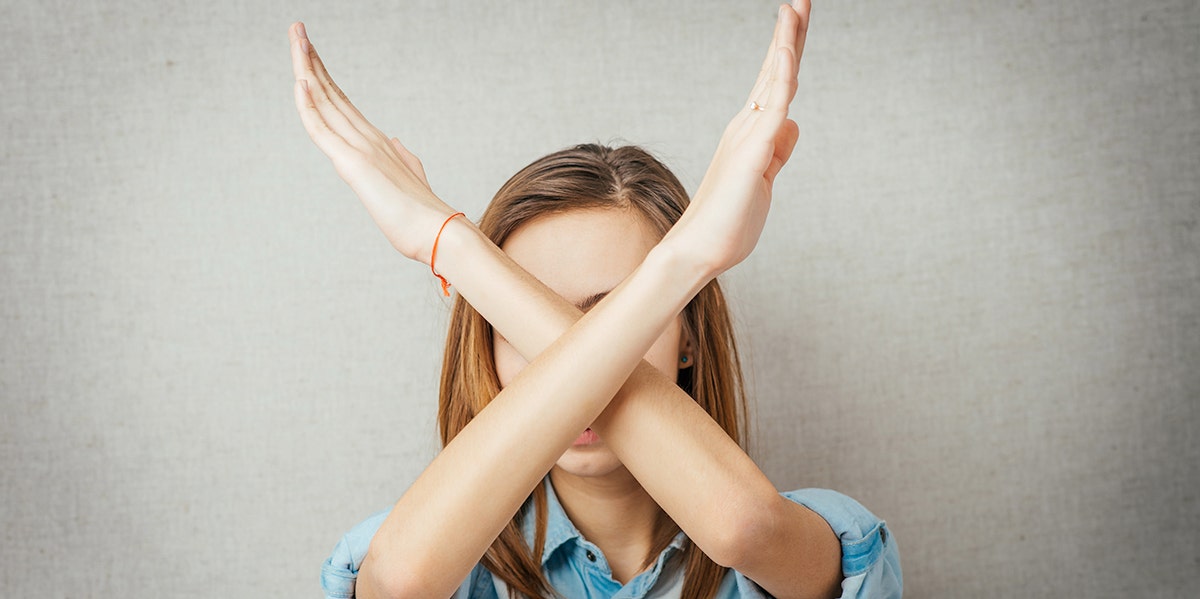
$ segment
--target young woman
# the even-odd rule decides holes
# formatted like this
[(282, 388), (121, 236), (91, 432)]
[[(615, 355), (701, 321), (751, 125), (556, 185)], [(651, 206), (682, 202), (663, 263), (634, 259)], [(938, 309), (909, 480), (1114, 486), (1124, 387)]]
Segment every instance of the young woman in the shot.
[(757, 243), (770, 202), (772, 183), (794, 147), (799, 129), (788, 117), (810, 6), (802, 1), (780, 8), (774, 39), (746, 106), (728, 126), (693, 201), (664, 165), (637, 147), (610, 148), (586, 144), (547, 155), (520, 171), (502, 187), (476, 226), (433, 194), (417, 157), (369, 124), (332, 81), (299, 22), (290, 29), (298, 110), (309, 136), (330, 159), (396, 249), (458, 289), (446, 348), (438, 415), (444, 448), (392, 508), (366, 520), (343, 538), (322, 570), (327, 597), (568, 597), (899, 597), (901, 581), (897, 548), (885, 525), (857, 502), (832, 490), (806, 489), (780, 494), (741, 448), (741, 381), (728, 313), (715, 277), (745, 258)]

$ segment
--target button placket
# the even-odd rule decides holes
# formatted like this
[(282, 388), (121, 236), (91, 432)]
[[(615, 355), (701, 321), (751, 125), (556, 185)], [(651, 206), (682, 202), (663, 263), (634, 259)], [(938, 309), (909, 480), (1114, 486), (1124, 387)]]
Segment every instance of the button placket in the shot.
[(605, 578), (612, 578), (612, 573), (610, 567), (600, 549), (596, 546), (585, 540), (583, 540), (577, 549), (578, 553), (575, 554), (580, 561), (581, 564), (585, 565), (596, 574)]

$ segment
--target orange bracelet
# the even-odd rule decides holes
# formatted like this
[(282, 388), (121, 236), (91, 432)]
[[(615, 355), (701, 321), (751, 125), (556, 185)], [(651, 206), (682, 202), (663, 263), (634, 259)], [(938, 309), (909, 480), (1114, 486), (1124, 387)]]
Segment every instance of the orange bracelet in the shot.
[(458, 212), (448, 217), (439, 230), (436, 237), (432, 248), (430, 266), (432, 274), (440, 280), (443, 293), (446, 297), (449, 297), (449, 289), (450, 285), (445, 278), (438, 274), (434, 267), (436, 259), (437, 249), (441, 234), (450, 221), (457, 216), (465, 216), (464, 212)]

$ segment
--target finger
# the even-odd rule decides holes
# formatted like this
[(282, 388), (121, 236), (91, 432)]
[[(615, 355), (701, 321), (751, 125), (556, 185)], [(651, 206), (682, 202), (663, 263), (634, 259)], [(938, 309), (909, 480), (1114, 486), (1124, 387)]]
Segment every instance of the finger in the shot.
[(370, 149), (371, 143), (363, 133), (353, 126), (342, 111), (332, 101), (328, 92), (314, 71), (311, 58), (315, 51), (306, 37), (299, 37), (292, 43), (293, 68), (296, 79), (306, 81), (308, 88), (308, 94), (314, 106), (329, 129), (337, 133), (344, 141), (352, 146), (365, 151)]
[(764, 174), (768, 182), (773, 182), (778, 173), (789, 159), (798, 139), (799, 131), (798, 126), (794, 120), (786, 119), (781, 127), (775, 139), (775, 151), (770, 163)]
[(365, 136), (376, 136), (383, 137), (382, 133), (369, 122), (353, 104), (331, 77), (318, 53), (313, 49), (311, 56), (311, 60), (314, 72), (317, 76), (331, 101), (347, 118), (349, 122)]
[(787, 115), (792, 100), (798, 85), (794, 54), (786, 47), (782, 47), (778, 50), (779, 55), (774, 73), (762, 104), (766, 107), (755, 121), (754, 126), (764, 134), (773, 138)]
[(793, 4), (793, 8), (798, 16), (798, 28), (795, 42), (793, 46), (794, 52), (796, 59), (796, 66), (798, 67), (802, 57), (806, 40), (808, 27), (810, 22), (811, 6), (810, 0), (794, 0)]
[(401, 143), (399, 139), (393, 137), (390, 141), (395, 148), (399, 153), (402, 161), (408, 168), (418, 175), (421, 181), (428, 187), (429, 186), (423, 166), (420, 160)]
[(780, 47), (776, 70), (766, 100), (765, 110), (754, 112), (756, 116), (747, 118), (749, 122), (744, 139), (744, 151), (749, 158), (748, 166), (757, 172), (766, 173), (775, 158), (775, 141), (787, 116), (790, 100), (789, 87), (793, 86), (787, 82), (795, 77), (791, 75), (794, 59), (786, 48)]
[(299, 80), (294, 83), (294, 96), (298, 111), (303, 125), (310, 138), (321, 151), (336, 162), (338, 157), (344, 156), (347, 151), (351, 149), (344, 139), (328, 127), (313, 103), (310, 92), (305, 88), (307, 81)]
[(758, 75), (748, 97), (752, 99), (756, 97), (755, 90), (759, 89), (764, 81), (769, 78), (774, 63), (779, 37), (783, 22), (783, 5), (778, 12), (772, 38), (762, 64)]
[[(340, 109), (349, 116), (356, 117), (362, 123), (354, 123), (362, 130), (361, 124), (365, 124), (368, 129), (374, 129), (332, 79), (317, 52), (313, 49), (310, 55), (314, 73), (320, 79), (326, 90), (332, 92), (331, 98), (334, 103), (339, 105)], [(310, 47), (312, 42), (308, 39), (304, 24), (298, 21), (289, 30), (289, 40), (294, 42), (301, 38), (308, 41)]]
[(763, 97), (769, 88), (771, 76), (776, 72), (778, 49), (783, 46), (794, 47), (796, 26), (797, 26), (795, 13), (791, 8), (781, 4), (777, 21), (776, 30), (769, 52), (770, 56), (764, 62), (764, 66), (747, 99), (747, 106), (751, 102), (763, 103)]
[(297, 50), (300, 46), (300, 40), (307, 38), (303, 22), (297, 21), (290, 26), (288, 32), (290, 47), (292, 53), (294, 73), (296, 77), (294, 84), (294, 97), (298, 112), (304, 127), (310, 138), (327, 156), (338, 143), (344, 146), (346, 141), (329, 128), (314, 105), (309, 89), (310, 83), (307, 77), (304, 77), (297, 61)]

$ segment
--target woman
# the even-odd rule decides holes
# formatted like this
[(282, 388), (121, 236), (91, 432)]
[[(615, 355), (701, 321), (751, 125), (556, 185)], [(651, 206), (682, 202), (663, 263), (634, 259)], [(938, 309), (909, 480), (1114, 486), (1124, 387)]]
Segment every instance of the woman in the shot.
[(324, 566), (322, 582), (329, 597), (668, 597), (763, 597), (899, 596), (900, 575), (897, 549), (884, 524), (847, 496), (815, 488), (780, 494), (739, 446), (740, 378), (728, 315), (715, 277), (748, 256), (759, 238), (769, 204), (772, 183), (793, 149), (799, 129), (787, 116), (808, 21), (808, 2), (781, 7), (772, 44), (749, 101), (728, 126), (709, 170), (690, 204), (680, 183), (664, 166), (640, 149), (582, 145), (546, 156), (520, 171), (498, 193), (477, 227), (432, 193), (418, 158), (370, 125), (333, 83), (299, 23), (290, 30), (299, 114), (312, 140), (330, 158), (398, 252), (425, 265), (458, 291), (445, 355), (439, 416), (444, 448), (399, 500), (346, 535)]

